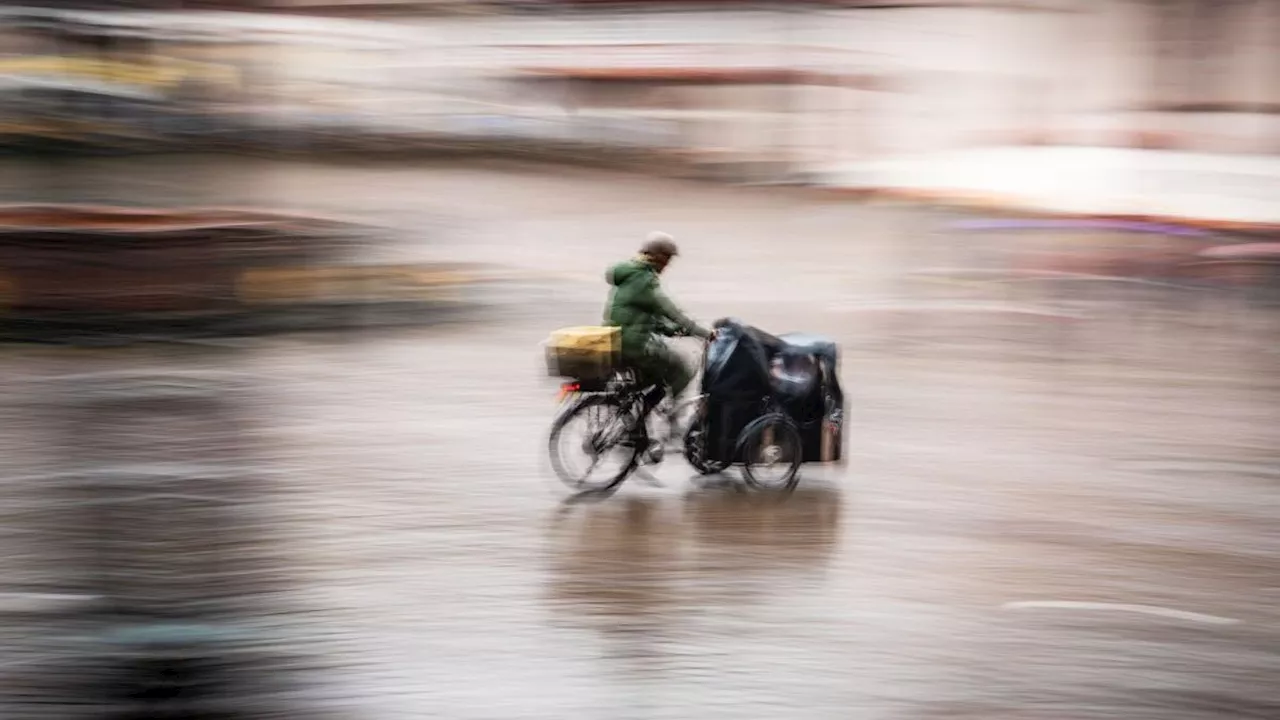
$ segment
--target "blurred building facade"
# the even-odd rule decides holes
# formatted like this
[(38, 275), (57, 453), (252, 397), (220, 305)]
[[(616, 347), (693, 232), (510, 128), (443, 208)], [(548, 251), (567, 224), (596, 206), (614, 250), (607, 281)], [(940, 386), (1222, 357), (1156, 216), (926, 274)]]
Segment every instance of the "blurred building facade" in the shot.
[[(125, 89), (168, 98), (186, 92), (184, 107), (271, 127), (335, 127), (348, 134), (360, 131), (541, 138), (676, 149), (709, 158), (775, 162), (807, 169), (988, 146), (1088, 146), (1163, 148), (1226, 153), (1272, 153), (1280, 148), (1280, 45), (1280, 4), (1266, 0), (1042, 0), (1012, 3), (817, 2), (813, 3), (536, 3), (537, 13), (514, 12), (522, 2), (385, 2), (297, 0), (86, 0), (81, 6), (118, 9), (111, 33), (118, 38), (108, 50), (113, 55), (139, 55), (142, 39), (155, 67), (176, 59), (197, 62), (165, 71), (169, 84)], [(7, 30), (4, 43), (9, 65), (38, 55), (68, 53), (67, 45)], [(184, 21), (184, 13), (127, 12), (164, 7), (176, 10), (219, 8), (278, 12), (218, 13)], [(446, 6), (484, 7), (485, 13), (443, 16), (416, 11)], [(331, 15), (340, 7), (344, 17), (299, 17), (299, 10)], [(24, 102), (40, 92), (25, 88)]]
[(407, 26), (403, 36), (381, 35), (385, 49), (359, 49), (329, 63), (316, 62), (316, 52), (295, 53), (278, 67), (279, 75), (324, 85), (321, 74), (374, 76), (382, 92), (343, 93), (345, 104), (356, 94), (374, 115), (378, 96), (397, 95), (396, 107), (424, 115), (486, 116), (492, 123), (519, 118), (597, 129), (611, 118), (620, 142), (655, 128), (699, 149), (749, 151), (766, 146), (809, 161), (847, 161), (986, 145), (1078, 145), (1174, 148), (1215, 152), (1271, 152), (1280, 147), (1280, 83), (1274, 82), (1280, 62), (1280, 5), (1267, 0), (1138, 2), (1127, 0), (1062, 0), (1021, 4), (862, 3), (859, 10), (824, 4), (721, 3), (632, 14), (615, 7), (521, 15), (498, 14), (460, 21), (421, 20), (431, 27)]

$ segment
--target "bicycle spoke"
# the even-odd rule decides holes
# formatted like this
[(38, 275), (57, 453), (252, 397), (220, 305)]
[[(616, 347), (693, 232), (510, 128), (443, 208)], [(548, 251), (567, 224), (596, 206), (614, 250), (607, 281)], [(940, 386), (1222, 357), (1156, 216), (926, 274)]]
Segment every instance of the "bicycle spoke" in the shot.
[(627, 446), (622, 442), (633, 429), (629, 417), (618, 403), (608, 398), (592, 398), (563, 418), (553, 431), (551, 439), (552, 465), (562, 481), (571, 488), (589, 491), (614, 487), (624, 479), (633, 463), (636, 450)]

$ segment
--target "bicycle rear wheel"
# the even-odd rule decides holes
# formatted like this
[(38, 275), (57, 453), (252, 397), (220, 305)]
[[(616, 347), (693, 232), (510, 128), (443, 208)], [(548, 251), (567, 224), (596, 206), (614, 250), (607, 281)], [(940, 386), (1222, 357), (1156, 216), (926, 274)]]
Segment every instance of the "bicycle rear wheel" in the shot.
[[(610, 395), (594, 395), (585, 397), (553, 423), (549, 439), (549, 451), (552, 467), (560, 481), (577, 492), (605, 492), (613, 489), (626, 479), (636, 468), (642, 448), (638, 448), (628, 441), (635, 421), (630, 408), (623, 405), (617, 397)], [(586, 468), (576, 468), (569, 458), (573, 450), (586, 457)]]

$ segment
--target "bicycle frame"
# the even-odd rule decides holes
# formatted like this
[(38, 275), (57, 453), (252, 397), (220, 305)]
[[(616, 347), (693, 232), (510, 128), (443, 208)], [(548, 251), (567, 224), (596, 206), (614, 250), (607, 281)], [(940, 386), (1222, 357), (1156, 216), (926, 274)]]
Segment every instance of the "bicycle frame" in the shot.
[[(634, 370), (628, 368), (615, 372), (614, 376), (600, 388), (584, 389), (579, 381), (567, 381), (562, 383), (556, 398), (557, 418), (575, 412), (584, 398), (602, 395), (612, 395), (618, 398), (621, 406), (629, 413), (638, 411), (643, 401), (643, 396), (652, 388), (652, 384), (641, 385)], [(700, 393), (675, 404), (669, 413), (664, 414), (669, 426), (664, 429), (660, 428), (654, 436), (668, 450), (679, 451), (673, 441), (680, 441), (698, 417), (689, 415), (689, 409), (697, 407), (704, 402), (707, 395)], [(706, 348), (705, 342), (698, 357), (693, 381), (698, 380), (705, 368)], [(653, 419), (652, 413), (645, 420)]]

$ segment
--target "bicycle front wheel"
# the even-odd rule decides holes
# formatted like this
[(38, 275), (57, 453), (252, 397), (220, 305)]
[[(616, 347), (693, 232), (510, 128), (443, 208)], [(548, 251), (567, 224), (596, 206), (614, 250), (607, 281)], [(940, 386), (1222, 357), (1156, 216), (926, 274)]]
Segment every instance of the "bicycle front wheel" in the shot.
[(557, 419), (552, 427), (549, 439), (549, 450), (552, 467), (559, 479), (567, 486), (577, 492), (605, 492), (611, 490), (624, 481), (637, 466), (641, 449), (634, 446), (629, 437), (635, 423), (630, 408), (624, 407), (617, 397), (606, 395), (593, 395), (584, 398)]
[(678, 405), (673, 415), (676, 419), (675, 429), (683, 433), (681, 443), (684, 456), (691, 466), (701, 475), (709, 475), (719, 473), (728, 467), (728, 463), (721, 463), (707, 459), (705, 413), (706, 415), (707, 402), (705, 394), (684, 401)]

